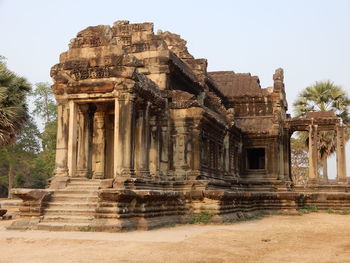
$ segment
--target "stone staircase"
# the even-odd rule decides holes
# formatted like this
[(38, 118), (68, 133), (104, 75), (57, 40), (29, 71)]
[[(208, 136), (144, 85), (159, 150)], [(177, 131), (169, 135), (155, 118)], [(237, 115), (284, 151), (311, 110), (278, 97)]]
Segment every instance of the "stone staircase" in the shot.
[(41, 221), (38, 225), (38, 229), (42, 230), (63, 231), (88, 231), (94, 218), (95, 212), (97, 205), (98, 196), (97, 194), (100, 182), (99, 180), (80, 178), (72, 178), (65, 189), (55, 190), (43, 214), (44, 215)]

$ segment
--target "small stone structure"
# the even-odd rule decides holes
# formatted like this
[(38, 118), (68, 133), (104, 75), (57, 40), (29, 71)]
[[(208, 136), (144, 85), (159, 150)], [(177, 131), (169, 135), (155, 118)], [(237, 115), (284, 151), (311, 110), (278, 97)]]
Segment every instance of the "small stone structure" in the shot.
[[(340, 119), (329, 113), (311, 113), (304, 119), (292, 119), (288, 116), (285, 92), (283, 70), (278, 68), (273, 75), (273, 87), (261, 88), (258, 77), (229, 71), (207, 72), (207, 60), (194, 58), (187, 50), (186, 43), (179, 35), (160, 31), (154, 35), (152, 23), (131, 24), (127, 21), (118, 21), (112, 26), (99, 26), (89, 27), (79, 33), (71, 42), (68, 50), (60, 55), (60, 63), (52, 67), (53, 88), (58, 104), (58, 129), (55, 173), (48, 189), (39, 190), (27, 189), (16, 189), (12, 192), (24, 200), (20, 208), (22, 218), (14, 223), (11, 228), (27, 229), (116, 231), (134, 229), (147, 229), (167, 224), (189, 222), (192, 216), (205, 211), (213, 214), (213, 221), (230, 220), (262, 210), (295, 209), (306, 204), (316, 204), (321, 207), (350, 208), (346, 182), (344, 128), (341, 124)], [(337, 130), (338, 185), (331, 188), (320, 188), (317, 181), (317, 130)], [(296, 130), (307, 130), (310, 135), (310, 184), (308, 188), (295, 190), (291, 178), (290, 155), (290, 136)]]

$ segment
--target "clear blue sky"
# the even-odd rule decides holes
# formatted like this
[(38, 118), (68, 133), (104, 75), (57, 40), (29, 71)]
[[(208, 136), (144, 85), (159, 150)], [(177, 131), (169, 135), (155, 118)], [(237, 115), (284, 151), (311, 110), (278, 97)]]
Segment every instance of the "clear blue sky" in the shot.
[[(10, 69), (25, 77), (32, 83), (43, 81), (51, 82), (49, 71), (52, 65), (57, 64), (59, 54), (67, 49), (69, 41), (79, 31), (90, 25), (107, 24), (111, 25), (115, 20), (129, 20), (134, 23), (139, 22), (154, 22), (155, 29), (167, 30), (181, 35), (188, 43), (189, 51), (197, 58), (208, 58), (209, 71), (220, 70), (233, 70), (237, 72), (249, 72), (260, 77), (262, 88), (272, 85), (272, 74), (277, 67), (284, 68), (287, 97), (290, 105), (289, 110), (292, 114), (292, 103), (301, 90), (316, 81), (329, 79), (340, 85), (350, 93), (350, 0), (297, 0), (215, 1), (211, 0), (141, 1), (68, 0), (51, 1), (37, 0), (0, 0), (0, 54), (6, 57)], [(350, 160), (350, 151), (348, 146), (347, 156)], [(350, 171), (350, 161), (347, 169)]]

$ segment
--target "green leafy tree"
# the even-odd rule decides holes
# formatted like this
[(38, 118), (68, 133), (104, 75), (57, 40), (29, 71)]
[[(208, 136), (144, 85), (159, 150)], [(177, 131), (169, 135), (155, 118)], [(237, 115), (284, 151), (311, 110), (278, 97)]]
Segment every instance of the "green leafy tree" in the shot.
[[(15, 142), (16, 139), (29, 118), (26, 100), (27, 96), (31, 89), (30, 85), (25, 78), (17, 76), (17, 75), (8, 69), (3, 57), (0, 56), (0, 146), (4, 147), (5, 146)], [(12, 188), (13, 184), (14, 157), (12, 154), (11, 145), (6, 148), (0, 148), (3, 156), (1, 158), (3, 162), (7, 162), (8, 167), (6, 177), (8, 181), (7, 188), (8, 192)], [(0, 191), (4, 188), (3, 185), (4, 181), (3, 176), (0, 180)], [(1, 167), (0, 172), (3, 172), (3, 167)]]
[(54, 121), (57, 117), (57, 106), (55, 102), (54, 93), (53, 93), (49, 83), (45, 82), (40, 82), (35, 84), (35, 88), (31, 95), (35, 98), (34, 102), (35, 108), (33, 112), (36, 115), (44, 119), (45, 124)]
[[(30, 93), (30, 86), (27, 81), (8, 70), (4, 61), (0, 57), (0, 147), (0, 188), (0, 196), (5, 196), (9, 194), (12, 187), (41, 188), (45, 187), (47, 180), (53, 173), (55, 156), (57, 119), (57, 107), (55, 103), (54, 95), (48, 83), (41, 82), (36, 84), (34, 91)], [(29, 92), (33, 99), (34, 108), (33, 113), (43, 120), (44, 124), (44, 131), (40, 133), (33, 119), (29, 117), (26, 99)]]
[(23, 127), (20, 134), (18, 135), (15, 143), (0, 148), (0, 196), (4, 196), (8, 195), (10, 198), (9, 191), (12, 187), (33, 187), (33, 181), (35, 181), (36, 174), (32, 172), (35, 167), (36, 162), (35, 161), (40, 150), (39, 132), (35, 124), (32, 119), (29, 119)]
[[(319, 81), (321, 82), (316, 82), (301, 92), (294, 104), (296, 117), (305, 117), (307, 112), (324, 111), (333, 111), (336, 115), (342, 119), (343, 123), (349, 127), (350, 123), (349, 108), (350, 104), (350, 100), (345, 91), (339, 86), (330, 81)], [(327, 158), (336, 150), (336, 143), (334, 131), (321, 131), (318, 139), (319, 151), (319, 158), (323, 167), (323, 176), (325, 180), (328, 180)], [(308, 138), (299, 134), (299, 139), (307, 143), (308, 143)]]
[(37, 173), (40, 178), (46, 178), (50, 177), (53, 173), (55, 162), (56, 139), (57, 133), (57, 106), (55, 102), (54, 94), (49, 84), (41, 82), (36, 84), (36, 88), (34, 90), (32, 94), (35, 102), (34, 103), (35, 107), (33, 113), (39, 117), (44, 120), (44, 129), (40, 136), (42, 145), (42, 151), (38, 154), (37, 161)]
[(25, 78), (19, 77), (14, 73), (8, 69), (5, 63), (3, 58), (0, 58), (0, 147), (11, 143), (15, 141), (16, 136), (20, 131), (23, 126), (29, 117), (28, 110), (26, 102), (26, 98), (31, 89), (30, 85)]

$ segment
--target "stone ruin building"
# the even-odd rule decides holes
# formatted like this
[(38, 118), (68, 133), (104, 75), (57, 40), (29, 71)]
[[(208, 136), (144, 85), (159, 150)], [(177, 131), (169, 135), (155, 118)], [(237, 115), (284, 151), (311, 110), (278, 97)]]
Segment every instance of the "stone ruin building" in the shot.
[[(259, 211), (293, 210), (313, 203), (320, 208), (350, 208), (345, 162), (344, 126), (332, 112), (310, 113), (305, 119), (293, 119), (288, 115), (283, 70), (278, 68), (273, 75), (273, 86), (261, 89), (258, 77), (229, 71), (207, 72), (207, 59), (195, 59), (187, 50), (186, 43), (180, 36), (169, 32), (153, 33), (153, 23), (130, 24), (126, 21), (116, 21), (113, 26), (99, 26), (89, 27), (79, 33), (69, 44), (69, 50), (61, 54), (59, 63), (52, 67), (53, 88), (58, 104), (58, 129), (55, 173), (47, 189), (14, 189), (13, 193), (22, 198), (21, 218), (12, 224), (11, 228), (29, 229), (116, 231), (134, 229), (148, 229), (166, 224), (189, 222), (194, 215), (207, 211), (213, 215), (212, 220), (218, 222), (251, 215)], [(317, 134), (318, 130), (337, 130), (338, 185), (328, 186), (319, 184), (317, 176)], [(293, 131), (308, 131), (310, 140), (309, 183), (305, 188), (295, 187), (291, 179), (290, 154), (290, 139)]]

